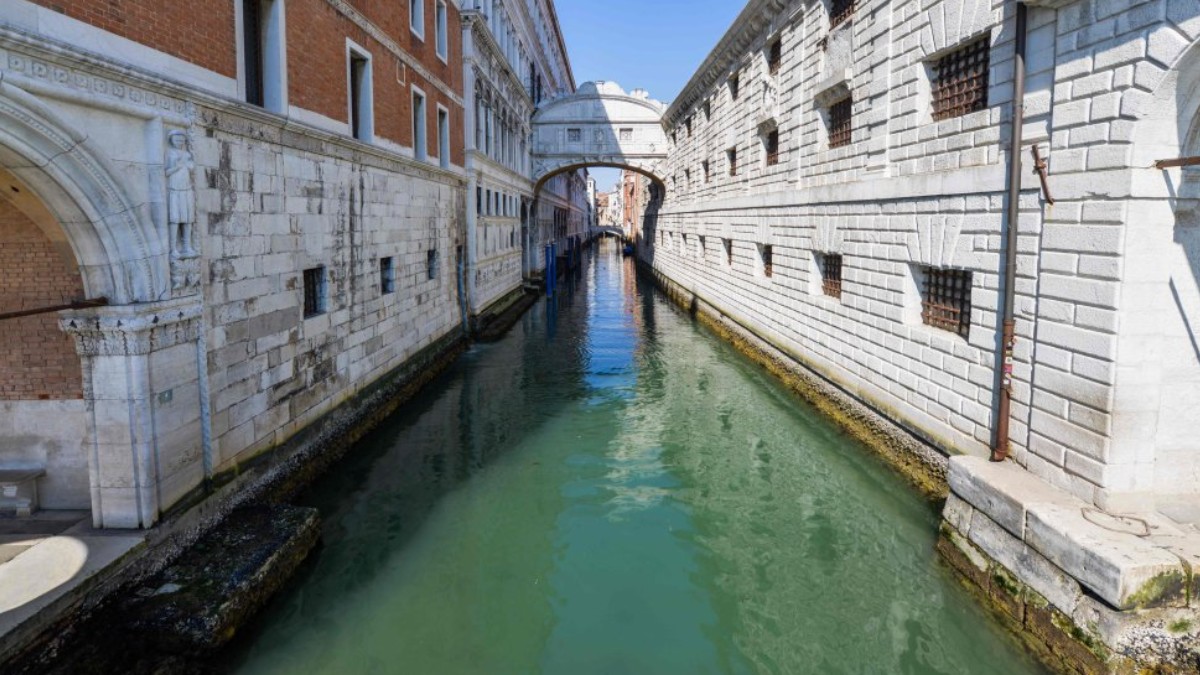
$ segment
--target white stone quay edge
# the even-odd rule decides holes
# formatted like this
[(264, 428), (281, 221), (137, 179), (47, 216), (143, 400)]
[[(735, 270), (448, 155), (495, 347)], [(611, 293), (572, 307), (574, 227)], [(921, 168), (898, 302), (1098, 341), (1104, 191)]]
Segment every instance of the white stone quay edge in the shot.
[[(1186, 602), (1190, 573), (1178, 551), (1200, 551), (1200, 534), (1178, 530), (1171, 532), (1166, 541), (1153, 523), (1155, 515), (1111, 517), (1093, 506), (1059, 490), (1012, 463), (993, 463), (981, 457), (951, 457), (949, 476), (952, 497), (946, 508), (946, 520), (958, 530), (966, 523), (976, 544), (976, 518), (963, 522), (969, 515), (962, 503), (972, 507), (1084, 585), (1115, 609), (1126, 610), (1148, 605), (1178, 605)], [(1148, 523), (1141, 533), (1137, 527), (1105, 527), (1106, 522)], [(1002, 565), (1008, 557), (1001, 551), (988, 551)]]

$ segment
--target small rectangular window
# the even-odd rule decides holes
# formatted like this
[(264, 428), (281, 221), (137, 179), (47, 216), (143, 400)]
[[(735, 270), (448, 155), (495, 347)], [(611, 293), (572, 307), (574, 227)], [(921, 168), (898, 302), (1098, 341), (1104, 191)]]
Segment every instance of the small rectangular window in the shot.
[(427, 278), (430, 280), (434, 280), (438, 278), (439, 269), (438, 271), (439, 257), (436, 249), (431, 249), (427, 251)]
[(685, 127), (686, 125), (687, 134), (690, 139), (693, 133), (693, 119), (690, 115), (686, 120)]
[(782, 63), (782, 38), (773, 41), (768, 50), (768, 65), (769, 73), (773, 76), (778, 75), (781, 69)]
[(964, 270), (927, 267), (921, 267), (922, 319), (924, 324), (955, 333), (964, 338), (969, 339), (972, 303), (972, 272)]
[(324, 314), (326, 310), (326, 281), (325, 266), (303, 270), (303, 305), (304, 319)]
[(826, 296), (841, 299), (842, 295), (842, 256), (838, 254), (818, 254), (817, 258), (822, 280), (822, 291)]
[(703, 110), (705, 121), (709, 121), (711, 117), (711, 101), (706, 100), (703, 105)]
[(729, 167), (729, 176), (736, 176), (738, 168), (737, 161), (737, 148), (732, 148), (727, 151), (727, 155)]
[(776, 128), (768, 132), (764, 140), (764, 146), (766, 162), (766, 166), (774, 166), (779, 164), (779, 132)]
[(410, 18), (410, 29), (419, 39), (424, 40), (424, 27), (425, 23), (424, 12), (424, 8), (425, 0), (409, 0)]
[(483, 215), (483, 187), (477, 187), (477, 215)]
[(732, 267), (734, 262), (733, 253), (733, 244), (732, 240), (727, 238), (722, 240), (726, 255), (726, 261), (728, 266)]
[(855, 12), (857, 0), (830, 0), (830, 25), (831, 29), (836, 27), (849, 20)]
[(425, 161), (428, 155), (427, 144), (427, 121), (426, 100), (424, 94), (414, 90), (412, 98), (412, 122), (414, 157), (420, 161)]
[(448, 25), (447, 6), (445, 0), (437, 0), (435, 12), (436, 50), (437, 55), (444, 60), (448, 59), (449, 44)]
[(258, 106), (264, 106), (264, 67), (265, 45), (263, 44), (264, 28), (263, 5), (262, 0), (242, 0), (243, 58), (243, 68), (245, 79), (245, 94), (246, 102)]
[(380, 289), (381, 295), (392, 294), (395, 290), (395, 277), (394, 258), (389, 256), (380, 259)]
[(735, 74), (729, 79), (729, 89), (732, 100), (736, 101), (739, 97), (740, 83), (740, 76)]
[(582, 130), (577, 128), (571, 128), (567, 130), (567, 137), (568, 142), (576, 143), (582, 142)]
[(829, 124), (828, 131), (829, 145), (830, 149), (851, 145), (853, 132), (853, 99), (849, 97), (830, 106), (828, 112)]
[(704, 179), (704, 182), (707, 183), (710, 181), (710, 162), (706, 160), (702, 162), (702, 167)]
[(619, 137), (620, 141), (633, 141), (633, 128), (620, 128), (619, 131)]
[(773, 276), (773, 246), (771, 245), (760, 244), (759, 247), (763, 268), (764, 276), (769, 278)]
[(356, 51), (351, 50), (349, 57), (349, 79), (351, 132), (353, 137), (364, 142), (368, 142), (372, 139), (373, 109), (370, 61), (366, 56)]
[(952, 118), (987, 109), (988, 103), (990, 52), (990, 36), (985, 36), (967, 46), (950, 53), (937, 60), (933, 66), (934, 75), (932, 89), (933, 119), (937, 121)]
[(438, 109), (438, 141), (439, 163), (442, 168), (449, 168), (451, 165), (449, 114), (447, 110)]

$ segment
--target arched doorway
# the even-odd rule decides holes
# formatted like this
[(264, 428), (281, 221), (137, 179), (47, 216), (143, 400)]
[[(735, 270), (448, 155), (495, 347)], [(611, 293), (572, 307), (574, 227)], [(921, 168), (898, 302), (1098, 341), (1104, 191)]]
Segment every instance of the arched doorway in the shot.
[(1124, 258), (1113, 421), (1115, 457), (1110, 460), (1131, 477), (1112, 492), (1127, 490), (1133, 494), (1153, 492), (1161, 505), (1180, 498), (1194, 500), (1200, 496), (1200, 436), (1196, 435), (1195, 412), (1200, 406), (1200, 167), (1154, 169), (1157, 160), (1200, 156), (1200, 43), (1183, 50), (1153, 98), (1147, 98), (1132, 147), (1135, 189), (1129, 206)]
[(37, 322), (2, 328), (32, 341), (24, 359), (6, 363), (6, 380), (17, 383), (4, 402), (9, 413), (0, 428), (0, 468), (44, 473), (35, 480), (41, 507), (89, 508), (96, 527), (133, 528), (152, 526), (162, 511), (202, 483), (209, 465), (202, 415), (200, 315), (202, 303), (193, 279), (174, 280), (165, 217), (149, 204), (167, 195), (146, 194), (146, 173), (164, 171), (166, 141), (183, 133), (137, 117), (123, 121), (147, 138), (156, 131), (161, 140), (147, 144), (145, 161), (136, 171), (115, 169), (113, 156), (120, 151), (90, 137), (64, 120), (52, 105), (8, 82), (0, 82), (0, 188), (7, 193), (0, 203), (0, 238), (11, 251), (0, 264), (11, 285), (26, 296), (21, 305), (84, 298), (93, 306), (38, 316)]
[[(72, 338), (59, 329), (56, 308), (78, 303), (86, 297), (79, 268), (63, 229), (31, 190), (8, 172), (0, 169), (0, 344), (6, 345), (0, 352), (0, 471), (9, 471), (10, 481), (23, 484), (9, 486), (14, 495), (3, 499), (8, 510), (24, 511), (29, 508), (84, 510), (90, 508), (86, 421), (81, 363)], [(28, 474), (23, 480), (16, 473)]]

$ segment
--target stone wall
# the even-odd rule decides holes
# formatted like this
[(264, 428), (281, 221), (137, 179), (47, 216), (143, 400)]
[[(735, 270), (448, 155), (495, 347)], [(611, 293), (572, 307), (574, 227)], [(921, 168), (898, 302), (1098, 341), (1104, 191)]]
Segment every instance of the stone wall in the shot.
[[(204, 187), (198, 194), (200, 218), (204, 223), (205, 297), (212, 424), (218, 470), (247, 454), (276, 445), (461, 324), (455, 263), (456, 248), (463, 240), (464, 189), (457, 178), (400, 161), (361, 153), (333, 141), (313, 148), (311, 139), (249, 124), (234, 115), (205, 110), (196, 154)], [(303, 270), (323, 267), (326, 281), (325, 310), (305, 319), (303, 307)], [(395, 289), (386, 294), (380, 284), (380, 259), (394, 258)]]
[[(754, 2), (666, 114), (672, 144), (665, 206), (646, 232), (642, 256), (663, 273), (949, 453), (983, 454), (992, 443), (998, 309), (1001, 299), (1014, 41), (1013, 4), (983, 0), (942, 0), (921, 4), (860, 1), (850, 21), (830, 29), (827, 4)], [(1187, 257), (1189, 231), (1167, 207), (1176, 178), (1147, 170), (1156, 159), (1190, 154), (1184, 144), (1193, 117), (1162, 92), (1181, 54), (1194, 42), (1200, 11), (1156, 0), (1115, 5), (1084, 2), (1030, 3), (1025, 138), (1016, 288), (1017, 332), (1011, 441), (1014, 458), (1033, 473), (1089, 502), (1109, 506), (1144, 504), (1150, 492), (1196, 492), (1200, 448), (1177, 431), (1200, 371), (1200, 353), (1184, 337), (1200, 309), (1195, 260)], [(931, 91), (937, 60), (981, 38), (991, 45), (986, 109), (939, 121), (932, 118)], [(916, 272), (922, 265), (971, 271), (972, 324), (967, 338), (922, 325)], [(830, 106), (852, 96), (853, 140), (844, 147), (829, 148)], [(842, 298), (827, 297), (822, 290), (819, 261), (824, 254), (843, 255)], [(1146, 128), (1169, 128), (1171, 137), (1137, 161), (1131, 155), (1132, 140)], [(1052, 206), (1041, 192), (1028, 151), (1035, 144), (1048, 156)], [(771, 131), (779, 133), (780, 160), (769, 165), (764, 147)], [(782, 66), (772, 75), (766, 61), (773, 41), (782, 40)], [(729, 150), (737, 150), (737, 176), (730, 175)], [(774, 273), (767, 278), (763, 262), (769, 246)], [(1145, 123), (1162, 110), (1162, 125)]]

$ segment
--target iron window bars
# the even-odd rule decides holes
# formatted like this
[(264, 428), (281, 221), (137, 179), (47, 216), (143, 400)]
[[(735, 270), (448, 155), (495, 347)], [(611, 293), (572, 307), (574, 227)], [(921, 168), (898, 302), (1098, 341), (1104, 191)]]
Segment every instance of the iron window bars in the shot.
[(774, 41), (770, 46), (768, 54), (768, 65), (770, 75), (774, 76), (778, 74), (781, 69), (782, 63), (782, 38)]
[(842, 296), (842, 256), (838, 254), (823, 254), (819, 256), (822, 281), (823, 294), (840, 300)]
[(777, 129), (769, 132), (766, 137), (765, 141), (766, 161), (767, 166), (774, 166), (779, 164), (779, 132)]
[(969, 339), (972, 303), (971, 304), (972, 272), (964, 270), (923, 267), (922, 310), (923, 324), (956, 333), (965, 339)]
[(320, 315), (325, 311), (324, 303), (325, 267), (318, 267), (303, 270), (304, 318), (308, 318)]
[(852, 116), (853, 102), (852, 97), (849, 97), (831, 105), (828, 112), (829, 120), (829, 148), (832, 149), (846, 146), (850, 144), (852, 140), (853, 123)]
[(933, 67), (936, 72), (932, 86), (933, 119), (939, 121), (964, 115), (988, 108), (989, 67), (990, 63), (990, 37), (986, 36), (938, 59)]
[(833, 29), (850, 19), (855, 12), (857, 0), (831, 0), (830, 5), (830, 28)]
[(773, 245), (761, 245), (761, 253), (764, 275), (769, 278), (773, 276)]

